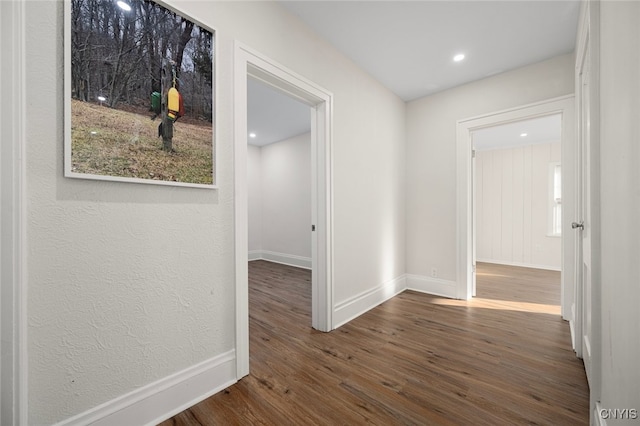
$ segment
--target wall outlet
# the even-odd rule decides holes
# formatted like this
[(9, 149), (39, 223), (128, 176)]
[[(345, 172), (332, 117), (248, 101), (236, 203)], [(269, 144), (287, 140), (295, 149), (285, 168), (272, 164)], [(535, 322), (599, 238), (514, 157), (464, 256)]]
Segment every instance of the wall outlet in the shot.
[(438, 275), (437, 268), (432, 268), (431, 271), (431, 275), (433, 278), (437, 278)]

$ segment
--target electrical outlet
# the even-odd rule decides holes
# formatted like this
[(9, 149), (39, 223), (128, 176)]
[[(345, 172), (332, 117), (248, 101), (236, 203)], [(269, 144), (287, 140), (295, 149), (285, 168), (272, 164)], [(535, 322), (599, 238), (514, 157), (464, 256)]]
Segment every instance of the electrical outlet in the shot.
[(437, 278), (438, 275), (437, 268), (432, 268), (431, 271), (431, 275), (433, 278)]

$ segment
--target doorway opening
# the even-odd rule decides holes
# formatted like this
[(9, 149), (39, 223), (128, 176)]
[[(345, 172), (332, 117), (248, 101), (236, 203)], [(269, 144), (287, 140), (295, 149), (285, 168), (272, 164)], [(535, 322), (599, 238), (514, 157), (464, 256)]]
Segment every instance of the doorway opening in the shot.
[(247, 181), (248, 141), (248, 77), (269, 87), (279, 93), (303, 103), (310, 109), (311, 197), (311, 220), (307, 227), (311, 233), (311, 268), (313, 272), (311, 287), (311, 327), (321, 331), (329, 331), (333, 329), (332, 315), (333, 311), (332, 267), (333, 261), (332, 238), (332, 179), (331, 156), (332, 114), (332, 94), (314, 83), (241, 44), (236, 42), (234, 72), (234, 167), (235, 195), (234, 199), (235, 215), (236, 345), (236, 370), (238, 379), (249, 374), (249, 314), (248, 291), (248, 186)]
[[(537, 304), (549, 311), (555, 306), (560, 315), (562, 251), (561, 240), (562, 230), (561, 151), (562, 115), (550, 114), (483, 128), (471, 132), (473, 150), (472, 163), (473, 192), (472, 213), (472, 246), (475, 284), (473, 294), (500, 300), (508, 296), (513, 303)], [(518, 291), (511, 291), (514, 285), (519, 285)], [(504, 294), (495, 294), (501, 290)]]
[(286, 319), (304, 327), (311, 327), (311, 285), (313, 277), (311, 211), (311, 110), (309, 106), (256, 79), (248, 77), (248, 108), (247, 127), (248, 251), (249, 261), (248, 272), (251, 353), (260, 347), (263, 339), (271, 340), (268, 335), (279, 329), (276, 323), (288, 315)]
[(312, 270), (311, 241), (312, 230), (311, 205), (311, 110), (309, 106), (251, 77), (248, 80), (248, 148), (247, 164), (249, 261), (264, 260)]
[[(473, 156), (473, 134), (483, 129), (519, 122), (528, 119), (559, 115), (561, 119), (561, 158), (570, 159), (575, 158), (574, 129), (574, 99), (572, 95), (553, 99), (481, 116), (458, 121), (457, 126), (457, 244), (458, 248), (457, 269), (457, 298), (462, 299), (471, 299), (475, 291), (475, 253), (473, 205), (474, 201)], [(575, 253), (575, 242), (567, 219), (561, 222), (561, 256), (560, 267), (562, 271), (561, 282), (561, 313), (563, 318), (570, 321), (572, 328), (575, 317), (571, 309), (576, 296), (574, 289), (575, 267), (574, 259)], [(561, 184), (562, 202), (562, 217), (573, 218), (575, 209), (575, 165), (571, 160), (562, 164), (562, 180)]]

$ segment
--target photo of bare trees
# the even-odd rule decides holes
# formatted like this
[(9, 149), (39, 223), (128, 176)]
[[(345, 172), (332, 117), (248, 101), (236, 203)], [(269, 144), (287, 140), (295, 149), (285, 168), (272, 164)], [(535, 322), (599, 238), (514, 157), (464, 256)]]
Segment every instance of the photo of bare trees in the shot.
[(71, 0), (67, 7), (69, 18), (67, 65), (71, 71), (67, 81), (71, 121), (69, 158), (65, 162), (65, 175), (75, 177), (102, 177), (106, 176), (154, 181), (215, 185), (213, 126), (214, 122), (214, 34), (186, 17), (150, 0)]

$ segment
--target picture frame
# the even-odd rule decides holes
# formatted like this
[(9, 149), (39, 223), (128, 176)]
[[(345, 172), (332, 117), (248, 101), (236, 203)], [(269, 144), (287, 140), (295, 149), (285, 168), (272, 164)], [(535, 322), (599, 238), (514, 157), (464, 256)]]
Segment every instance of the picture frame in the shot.
[(208, 188), (216, 189), (215, 108), (215, 31), (194, 20), (183, 13), (154, 0), (65, 0), (65, 63), (64, 102), (65, 106), (64, 177), (133, 183)]

